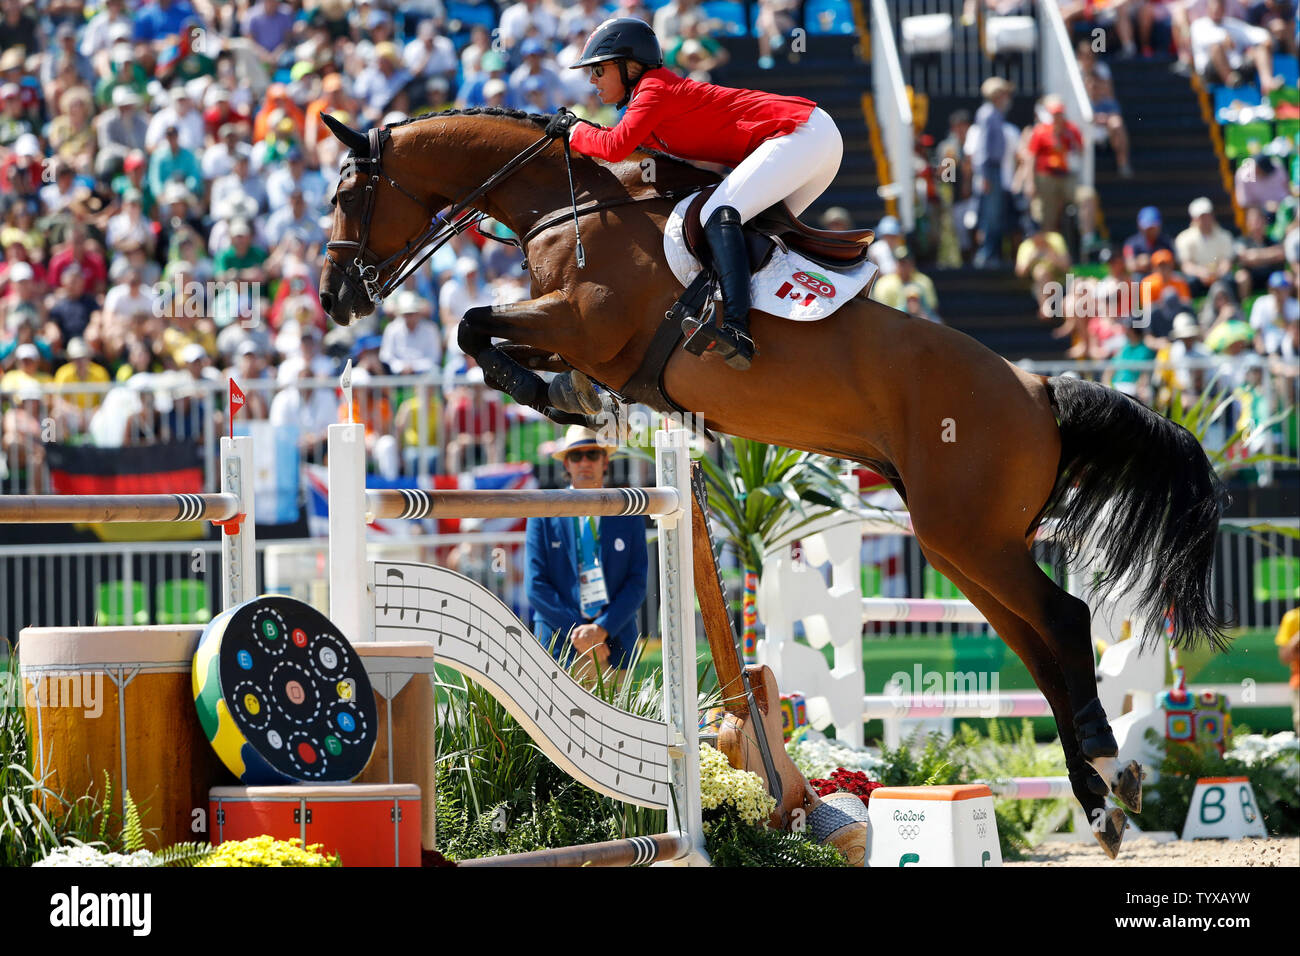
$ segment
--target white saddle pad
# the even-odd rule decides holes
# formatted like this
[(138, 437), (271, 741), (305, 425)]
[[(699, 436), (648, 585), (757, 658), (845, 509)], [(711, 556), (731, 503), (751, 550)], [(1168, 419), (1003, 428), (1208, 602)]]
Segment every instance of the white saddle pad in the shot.
[[(799, 321), (814, 321), (830, 315), (842, 304), (870, 287), (879, 271), (869, 259), (847, 271), (833, 271), (808, 259), (794, 250), (783, 251), (778, 244), (766, 265), (751, 277), (752, 308), (772, 315)], [(696, 196), (691, 195), (682, 200), (671, 213), (664, 232), (664, 251), (671, 269), (682, 286), (687, 287), (701, 269), (700, 263), (687, 249), (683, 233), (684, 212)]]

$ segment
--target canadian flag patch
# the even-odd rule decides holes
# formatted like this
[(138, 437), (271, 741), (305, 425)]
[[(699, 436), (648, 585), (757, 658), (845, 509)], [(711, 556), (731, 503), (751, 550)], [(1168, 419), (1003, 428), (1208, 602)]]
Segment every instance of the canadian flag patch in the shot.
[[(836, 293), (834, 285), (823, 275), (800, 270), (792, 274), (789, 281), (782, 284), (775, 294), (778, 298), (793, 300), (804, 306), (808, 306), (820, 296), (832, 299)], [(803, 288), (795, 288), (796, 283)]]

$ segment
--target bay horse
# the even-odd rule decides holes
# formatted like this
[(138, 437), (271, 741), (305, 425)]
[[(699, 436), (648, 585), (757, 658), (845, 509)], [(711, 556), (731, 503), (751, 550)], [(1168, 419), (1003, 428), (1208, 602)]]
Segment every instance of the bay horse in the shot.
[[(1096, 593), (1122, 586), (1136, 588), (1147, 634), (1160, 633), (1169, 617), (1173, 646), (1190, 647), (1202, 639), (1224, 648), (1226, 626), (1209, 605), (1210, 570), (1224, 491), (1200, 444), (1189, 432), (1119, 392), (1077, 378), (1030, 375), (957, 330), (920, 320), (860, 296), (818, 322), (793, 322), (755, 311), (751, 327), (760, 351), (748, 371), (733, 370), (715, 356), (672, 351), (660, 376), (660, 410), (688, 409), (720, 432), (859, 462), (885, 476), (907, 503), (917, 541), (927, 560), (961, 590), (1024, 663), (1053, 710), (1073, 790), (1106, 854), (1116, 857), (1126, 818), (1102, 799), (1107, 794), (1140, 811), (1142, 771), (1135, 761), (1124, 767), (1097, 693), (1088, 604), (1057, 586), (1038, 566), (1029, 550), (1039, 523), (1050, 514), (1068, 559), (1077, 560), (1089, 537), (1100, 546), (1105, 568)], [(613, 165), (574, 153), (541, 132), (550, 117), (482, 109), (440, 113), (362, 134), (326, 117), (330, 129), (350, 150), (340, 175), (319, 295), (328, 314), (342, 326), (369, 312), (415, 267), (420, 250), (465, 227), (461, 214), (493, 216), (520, 237), (533, 297), (524, 302), (471, 309), (457, 331), (464, 351), (482, 366), (488, 383), (561, 421), (570, 421), (537, 371), (573, 369), (617, 392), (636, 374), (663, 318), (682, 291), (662, 252), (665, 221), (682, 196), (718, 181), (718, 174), (645, 150)]]

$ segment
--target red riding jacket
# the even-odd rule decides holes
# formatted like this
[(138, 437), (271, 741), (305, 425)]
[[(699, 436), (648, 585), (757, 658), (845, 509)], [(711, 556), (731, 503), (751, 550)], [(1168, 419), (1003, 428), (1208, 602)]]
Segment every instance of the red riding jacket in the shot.
[(764, 140), (790, 133), (807, 119), (817, 104), (805, 98), (723, 87), (682, 78), (663, 67), (647, 71), (637, 84), (628, 107), (618, 124), (610, 130), (580, 122), (571, 129), (570, 142), (576, 151), (611, 162), (623, 161), (640, 147), (655, 148), (679, 157), (736, 166)]

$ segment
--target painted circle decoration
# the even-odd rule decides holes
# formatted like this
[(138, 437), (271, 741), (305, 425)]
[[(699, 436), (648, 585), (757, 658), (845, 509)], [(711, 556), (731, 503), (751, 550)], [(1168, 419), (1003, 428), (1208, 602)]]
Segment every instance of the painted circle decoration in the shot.
[(207, 625), (193, 660), (193, 688), (200, 724), (221, 761), (246, 785), (351, 781), (365, 769), (376, 744), (377, 716), (375, 697), (363, 667), (347, 640), (326, 617), (307, 604), (287, 597), (267, 594), (222, 613)]

